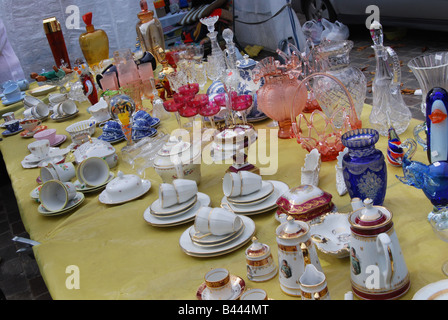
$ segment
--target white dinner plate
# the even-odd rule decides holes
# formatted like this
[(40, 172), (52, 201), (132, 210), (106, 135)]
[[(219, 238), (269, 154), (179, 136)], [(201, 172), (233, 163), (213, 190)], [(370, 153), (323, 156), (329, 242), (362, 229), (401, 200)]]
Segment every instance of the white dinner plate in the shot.
[(198, 246), (191, 240), (190, 235), (190, 229), (195, 227), (193, 225), (183, 232), (179, 240), (180, 248), (188, 255), (198, 257), (212, 257), (229, 253), (241, 247), (247, 243), (252, 237), (255, 233), (255, 225), (254, 221), (250, 218), (245, 216), (240, 215), (241, 218), (245, 227), (243, 233), (238, 237), (232, 241), (227, 242), (223, 245), (210, 247), (206, 246)]
[(430, 284), (424, 287), (417, 291), (413, 297), (413, 300), (448, 300), (448, 279), (444, 279), (446, 280), (441, 280)]
[(274, 190), (271, 195), (267, 197), (264, 201), (250, 205), (237, 205), (229, 202), (225, 196), (221, 199), (221, 207), (225, 208), (230, 210), (237, 214), (246, 215), (262, 213), (269, 211), (277, 207), (276, 201), (280, 196), (289, 190), (288, 185), (280, 181), (268, 180), (274, 185)]
[(168, 217), (160, 218), (151, 214), (151, 210), (149, 206), (144, 212), (143, 217), (147, 223), (153, 226), (162, 227), (166, 227), (175, 226), (189, 222), (195, 219), (196, 213), (200, 207), (208, 207), (210, 204), (210, 197), (204, 193), (198, 192), (197, 195), (197, 200), (194, 206), (181, 215), (176, 215), (172, 217)]

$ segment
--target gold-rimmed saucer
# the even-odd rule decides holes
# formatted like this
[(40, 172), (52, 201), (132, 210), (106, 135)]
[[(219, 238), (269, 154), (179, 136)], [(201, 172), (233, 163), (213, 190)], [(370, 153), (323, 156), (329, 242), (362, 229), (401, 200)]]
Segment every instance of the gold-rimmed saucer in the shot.
[(210, 234), (203, 234), (197, 231), (194, 227), (189, 229), (189, 234), (191, 239), (196, 245), (205, 246), (209, 246), (209, 247), (222, 245), (234, 240), (242, 234), (245, 228), (244, 224), (242, 222), (239, 229), (232, 233), (221, 236), (214, 235), (209, 233)]
[(162, 208), (160, 199), (155, 200), (150, 206), (150, 210), (151, 214), (157, 217), (161, 218), (169, 216), (171, 217), (175, 215), (184, 213), (192, 207), (197, 201), (197, 195), (195, 195), (195, 196), (188, 200), (182, 203), (179, 203), (166, 208)]
[[(228, 300), (238, 300), (244, 292), (246, 289), (245, 281), (240, 277), (231, 274), (230, 276), (230, 280), (232, 288), (232, 294), (229, 298)], [(211, 298), (209, 294), (209, 291), (204, 281), (199, 287), (196, 293), (196, 296), (198, 300), (211, 300)]]
[(214, 246), (200, 246), (196, 244), (191, 240), (190, 235), (190, 228), (195, 228), (192, 226), (183, 232), (179, 240), (179, 244), (181, 248), (187, 255), (195, 257), (213, 257), (223, 255), (229, 253), (238, 249), (246, 244), (252, 238), (255, 233), (255, 225), (254, 221), (250, 218), (245, 216), (240, 216), (245, 227), (242, 233), (231, 241), (226, 242), (220, 245)]

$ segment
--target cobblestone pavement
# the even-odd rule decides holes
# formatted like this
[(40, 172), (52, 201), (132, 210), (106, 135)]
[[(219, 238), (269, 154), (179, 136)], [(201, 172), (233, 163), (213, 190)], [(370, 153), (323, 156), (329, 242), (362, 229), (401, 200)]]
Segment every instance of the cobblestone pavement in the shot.
[[(0, 289), (3, 293), (3, 296), (0, 291), (0, 299), (19, 300), (51, 299), (33, 256), (32, 252), (18, 253), (15, 252), (24, 245), (14, 243), (11, 239), (15, 236), (29, 237), (23, 226), (8, 176), (4, 167), (2, 158), (0, 164), (0, 278)], [(415, 57), (424, 53), (448, 50), (448, 33), (418, 30), (407, 30), (407, 34), (400, 39), (394, 40), (385, 39), (385, 45), (390, 46), (396, 51), (402, 63), (401, 73), (402, 77), (403, 89), (419, 90), (419, 84), (407, 65), (408, 61)], [(364, 26), (350, 27), (350, 39), (354, 41), (354, 47), (350, 55), (351, 63), (364, 71), (368, 81), (373, 80), (376, 63), (373, 50), (370, 46), (372, 44), (368, 30)], [(424, 120), (423, 115), (420, 109), (421, 96), (407, 94), (403, 96), (406, 103), (410, 108), (414, 118)], [(368, 88), (366, 103), (372, 103), (371, 88)], [(266, 56), (274, 53), (264, 51), (255, 60), (259, 60)]]

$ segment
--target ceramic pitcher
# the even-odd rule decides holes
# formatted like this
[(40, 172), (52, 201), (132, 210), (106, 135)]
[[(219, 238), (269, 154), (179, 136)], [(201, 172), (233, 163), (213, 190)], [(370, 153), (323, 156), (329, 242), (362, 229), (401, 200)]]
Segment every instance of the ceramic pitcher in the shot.
[(356, 210), (350, 214), (349, 219), (351, 227), (350, 250), (351, 272), (351, 281), (353, 293), (361, 299), (375, 300), (396, 299), (402, 296), (409, 290), (410, 284), (410, 279), (407, 267), (399, 244), (398, 239), (393, 227), (392, 217), (392, 213), (382, 206), (373, 206), (373, 201), (370, 199), (366, 199), (362, 208)]
[(319, 271), (323, 271), (317, 254), (315, 246), (310, 237), (310, 227), (308, 223), (297, 220), (290, 216), (288, 216), (287, 220), (277, 227), (276, 232), (276, 236), (278, 247), (279, 275), (280, 286), (283, 292), (292, 296), (301, 296), (300, 278), (304, 272), (306, 265), (313, 264)]

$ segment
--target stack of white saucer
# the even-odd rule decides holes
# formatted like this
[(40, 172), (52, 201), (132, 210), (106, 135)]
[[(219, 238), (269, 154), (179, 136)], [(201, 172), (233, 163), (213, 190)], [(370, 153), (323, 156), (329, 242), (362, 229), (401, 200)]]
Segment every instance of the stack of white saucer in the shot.
[(182, 179), (175, 179), (172, 184), (162, 183), (159, 188), (159, 198), (152, 203), (144, 212), (144, 218), (150, 225), (162, 227), (174, 226), (189, 222), (195, 219), (196, 213), (202, 206), (207, 207), (210, 205), (210, 200), (209, 196), (198, 191), (197, 185), (194, 180)]
[(230, 172), (226, 173), (223, 179), (223, 188), (224, 196), (221, 201), (221, 206), (238, 214), (249, 215), (262, 213), (273, 210), (277, 207), (276, 201), (283, 193), (289, 190), (289, 186), (282, 182), (273, 180), (264, 181), (260, 175), (247, 171), (241, 171), (237, 172)]

